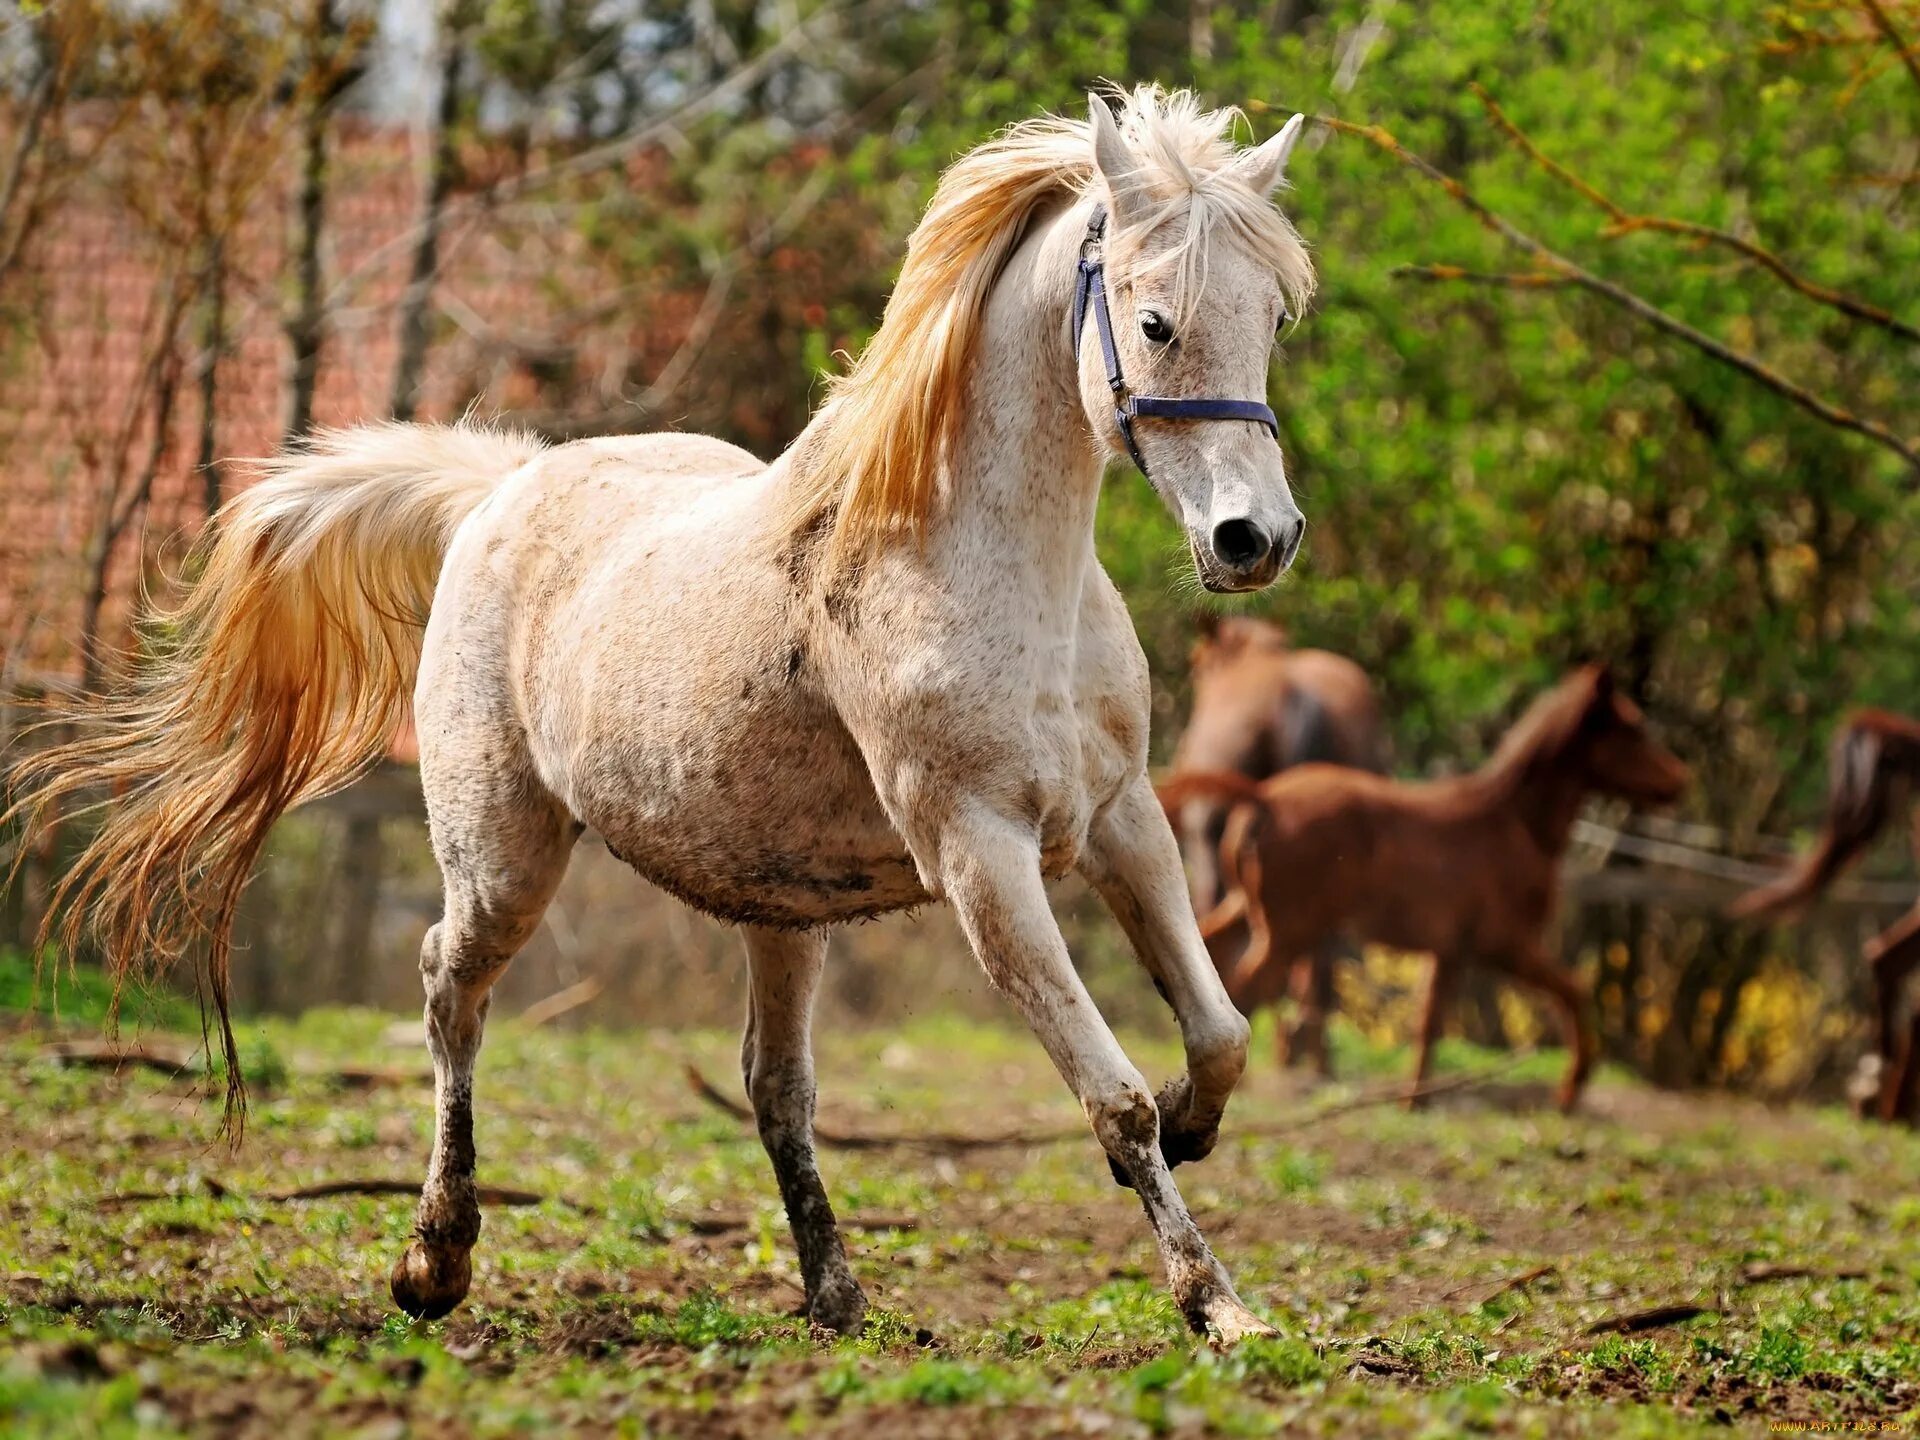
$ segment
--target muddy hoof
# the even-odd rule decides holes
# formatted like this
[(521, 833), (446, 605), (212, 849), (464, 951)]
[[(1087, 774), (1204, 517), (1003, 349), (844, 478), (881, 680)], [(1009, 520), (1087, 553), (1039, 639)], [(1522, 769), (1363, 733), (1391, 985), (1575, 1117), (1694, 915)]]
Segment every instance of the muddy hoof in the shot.
[(811, 1321), (842, 1335), (857, 1335), (863, 1327), (867, 1309), (867, 1301), (858, 1284), (847, 1273), (829, 1278), (818, 1294), (808, 1299), (807, 1314)]
[(417, 1320), (434, 1320), (449, 1314), (467, 1295), (471, 1282), (470, 1251), (430, 1247), (416, 1239), (411, 1241), (391, 1272), (390, 1288), (393, 1299), (402, 1311)]
[(1214, 1297), (1204, 1308), (1204, 1332), (1210, 1346), (1217, 1350), (1226, 1350), (1249, 1338), (1270, 1338), (1278, 1335), (1278, 1331), (1258, 1318), (1232, 1294)]
[[(1177, 1131), (1163, 1131), (1160, 1140), (1160, 1148), (1164, 1161), (1170, 1169), (1186, 1163), (1205, 1159), (1214, 1149), (1218, 1136), (1218, 1128), (1204, 1133)], [(1137, 1188), (1131, 1178), (1110, 1154), (1107, 1158), (1112, 1179), (1119, 1187), (1131, 1190)]]

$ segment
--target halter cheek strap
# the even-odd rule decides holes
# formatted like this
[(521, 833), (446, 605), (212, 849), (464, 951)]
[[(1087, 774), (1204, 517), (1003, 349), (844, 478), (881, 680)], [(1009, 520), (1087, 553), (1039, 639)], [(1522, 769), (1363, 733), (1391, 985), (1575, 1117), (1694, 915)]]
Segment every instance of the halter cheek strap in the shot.
[(1109, 385), (1114, 397), (1116, 421), (1130, 457), (1144, 476), (1150, 472), (1137, 444), (1133, 422), (1137, 418), (1189, 421), (1211, 420), (1252, 422), (1265, 426), (1277, 441), (1279, 434), (1277, 419), (1270, 407), (1259, 401), (1204, 397), (1184, 398), (1129, 394), (1114, 338), (1112, 321), (1104, 280), (1104, 261), (1099, 251), (1107, 219), (1105, 208), (1095, 205), (1082, 247), (1072, 311), (1075, 359), (1080, 356), (1087, 312), (1091, 308)]

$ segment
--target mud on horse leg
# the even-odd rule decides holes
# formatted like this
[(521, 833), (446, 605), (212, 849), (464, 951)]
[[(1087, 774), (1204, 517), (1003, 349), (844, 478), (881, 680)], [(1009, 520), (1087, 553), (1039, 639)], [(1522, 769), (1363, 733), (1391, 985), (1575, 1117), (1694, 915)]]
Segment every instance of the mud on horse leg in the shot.
[(577, 828), (554, 804), (518, 785), (496, 784), (475, 803), (470, 792), (456, 791), (466, 808), (435, 804), (434, 772), (423, 755), (423, 772), (446, 889), (445, 917), (428, 930), (421, 953), (427, 1039), (435, 1074), (435, 1132), (427, 1176), (417, 1208), (414, 1236), (391, 1271), (390, 1290), (396, 1305), (418, 1320), (444, 1317), (465, 1298), (471, 1283), (471, 1252), (481, 1228), (473, 1131), (473, 1076), (493, 986), (535, 929), (563, 874)]
[[(1245, 1069), (1249, 1024), (1231, 1002), (1192, 917), (1177, 848), (1149, 784), (1143, 778), (1124, 791), (1093, 825), (1081, 867), (1126, 932), (1138, 959), (1173, 1010), (1181, 1030), (1188, 1072), (1169, 1081), (1158, 1094), (1161, 1151), (1169, 1166), (1201, 1159), (1212, 1151), (1227, 1101)], [(1253, 949), (1264, 948), (1264, 939), (1256, 929)]]
[[(1155, 1237), (1176, 1304), (1192, 1329), (1223, 1344), (1274, 1332), (1246, 1308), (1186, 1209), (1162, 1151), (1159, 1110), (1143, 1078), (1122, 1051), (1075, 970), (1052, 914), (1040, 872), (1038, 840), (1031, 827), (973, 802), (945, 827), (939, 846), (942, 888), (991, 982), (1014, 1002), (1077, 1097), (1111, 1163), (1139, 1194)], [(1222, 996), (1208, 1017), (1219, 1032), (1184, 1085), (1169, 1086), (1174, 1103), (1203, 1118), (1186, 1135), (1211, 1135), (1231, 1082), (1244, 1066), (1247, 1027)], [(1161, 825), (1171, 869), (1171, 898), (1156, 903), (1187, 905), (1169, 835)]]
[(816, 1092), (810, 1038), (812, 1009), (827, 949), (827, 931), (790, 932), (747, 927), (745, 935), (750, 970), (748, 1022), (742, 1048), (743, 1077), (762, 1142), (772, 1163), (800, 1261), (809, 1319), (843, 1334), (855, 1333), (862, 1325), (868, 1304), (851, 1271), (816, 1161), (813, 1129)]

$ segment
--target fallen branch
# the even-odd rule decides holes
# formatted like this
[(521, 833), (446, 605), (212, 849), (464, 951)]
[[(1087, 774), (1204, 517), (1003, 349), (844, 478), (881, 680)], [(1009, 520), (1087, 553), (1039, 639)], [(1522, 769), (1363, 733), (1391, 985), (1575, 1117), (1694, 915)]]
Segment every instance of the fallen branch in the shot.
[[(1049, 1146), (1089, 1138), (1089, 1128), (1082, 1126), (1053, 1130), (977, 1134), (931, 1131), (918, 1134), (877, 1134), (815, 1126), (815, 1140), (827, 1148), (858, 1151), (908, 1149), (936, 1153), (950, 1153)], [(1506, 1063), (1480, 1071), (1447, 1077), (1410, 1088), (1397, 1082), (1274, 1125), (1233, 1127), (1233, 1135), (1261, 1138), (1290, 1134), (1349, 1112), (1483, 1086), (1505, 1076), (1531, 1058), (1531, 1050), (1516, 1052)], [(687, 1064), (684, 1071), (690, 1088), (703, 1101), (744, 1124), (756, 1124), (751, 1109), (721, 1092), (695, 1065)]]
[[(420, 1180), (385, 1177), (349, 1178), (266, 1192), (248, 1193), (237, 1191), (212, 1175), (200, 1175), (185, 1188), (168, 1191), (128, 1191), (99, 1196), (94, 1203), (101, 1209), (189, 1197), (196, 1187), (210, 1198), (276, 1204), (350, 1196), (417, 1196), (422, 1186)], [(475, 1188), (479, 1204), (489, 1207), (527, 1207), (553, 1201), (583, 1215), (598, 1215), (598, 1208), (568, 1197), (512, 1187), (482, 1185)], [(711, 1212), (685, 1217), (668, 1217), (666, 1223), (706, 1237), (755, 1230), (761, 1217), (749, 1212)], [(908, 1214), (888, 1212), (862, 1212), (840, 1217), (841, 1227), (870, 1232), (919, 1230), (920, 1220)]]
[[(128, 1045), (104, 1040), (61, 1040), (44, 1045), (39, 1054), (60, 1064), (116, 1071), (127, 1068), (150, 1070), (171, 1079), (203, 1077), (206, 1073), (201, 1053), (185, 1048), (147, 1044)], [(297, 1078), (314, 1080), (343, 1089), (359, 1090), (431, 1084), (431, 1072), (378, 1067), (344, 1066), (292, 1072)]]
[(198, 1073), (197, 1056), (189, 1051), (142, 1045), (124, 1045), (109, 1041), (85, 1040), (56, 1041), (42, 1047), (41, 1055), (60, 1064), (114, 1070), (125, 1068), (145, 1068), (175, 1079), (186, 1073)]
[[(715, 1236), (756, 1229), (760, 1216), (744, 1213), (708, 1213), (697, 1216), (670, 1218), (668, 1223), (681, 1226), (696, 1235)], [(919, 1221), (914, 1217), (902, 1214), (884, 1213), (869, 1213), (837, 1217), (839, 1226), (844, 1229), (856, 1229), (874, 1232), (889, 1230), (911, 1231), (920, 1229)]]
[(1588, 1325), (1582, 1333), (1592, 1336), (1610, 1333), (1631, 1334), (1682, 1323), (1699, 1317), (1719, 1313), (1710, 1307), (1688, 1304), (1673, 1304), (1610, 1316)]
[(1865, 1279), (1868, 1273), (1865, 1268), (1853, 1267), (1840, 1269), (1824, 1270), (1804, 1265), (1787, 1263), (1753, 1262), (1742, 1267), (1739, 1277), (1741, 1283), (1749, 1285), (1805, 1278), (1815, 1278), (1831, 1280), (1852, 1280)]
[[(267, 1203), (286, 1203), (351, 1195), (384, 1196), (390, 1195), (417, 1196), (422, 1188), (419, 1180), (379, 1177), (336, 1180), (276, 1191), (253, 1193), (239, 1192), (211, 1175), (202, 1175), (194, 1181), (208, 1197)], [(537, 1205), (552, 1200), (581, 1214), (597, 1214), (596, 1208), (564, 1196), (551, 1196), (525, 1189), (484, 1185), (476, 1187), (477, 1198), (482, 1206), (517, 1207)], [(169, 1191), (138, 1191), (116, 1192), (96, 1198), (97, 1208), (116, 1208), (124, 1205), (183, 1198), (192, 1193), (192, 1188)]]
[(298, 1073), (304, 1078), (316, 1078), (339, 1089), (364, 1090), (388, 1088), (405, 1088), (420, 1085), (432, 1085), (433, 1079), (431, 1072), (413, 1069), (347, 1066), (334, 1069)]
[[(848, 1150), (912, 1149), (933, 1152), (956, 1152), (1052, 1145), (1084, 1138), (1091, 1134), (1085, 1126), (1059, 1130), (1015, 1132), (987, 1135), (931, 1131), (918, 1134), (879, 1135), (853, 1132), (815, 1125), (815, 1142), (829, 1148)], [(695, 1065), (687, 1064), (684, 1072), (690, 1087), (698, 1098), (745, 1124), (757, 1124), (751, 1110), (718, 1090)]]
[[(1514, 1291), (1523, 1290), (1535, 1282), (1558, 1272), (1558, 1265), (1546, 1264), (1493, 1283), (1493, 1288), (1475, 1303), (1482, 1306), (1503, 1295)], [(1442, 1299), (1450, 1300), (1459, 1298), (1486, 1285), (1487, 1281), (1478, 1281), (1457, 1287), (1444, 1293)]]
[(590, 976), (553, 994), (529, 1006), (520, 1017), (522, 1023), (529, 1027), (538, 1027), (590, 1003), (599, 996), (603, 988), (603, 981), (597, 976)]
[(1400, 1082), (1383, 1085), (1347, 1100), (1323, 1107), (1287, 1121), (1261, 1126), (1237, 1126), (1234, 1134), (1262, 1138), (1295, 1133), (1329, 1119), (1362, 1110), (1476, 1088), (1489, 1084), (1510, 1074), (1532, 1058), (1533, 1050), (1516, 1051), (1505, 1063), (1482, 1070), (1446, 1077), (1410, 1087)]

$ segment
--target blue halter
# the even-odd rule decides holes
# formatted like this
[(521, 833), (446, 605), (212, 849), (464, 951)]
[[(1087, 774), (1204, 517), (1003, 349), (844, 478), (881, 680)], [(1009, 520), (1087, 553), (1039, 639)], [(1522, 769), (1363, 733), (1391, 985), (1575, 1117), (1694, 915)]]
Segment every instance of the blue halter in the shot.
[(1267, 404), (1257, 401), (1220, 398), (1179, 398), (1128, 394), (1116, 345), (1098, 248), (1103, 239), (1107, 217), (1103, 206), (1094, 206), (1082, 248), (1072, 312), (1075, 360), (1079, 359), (1087, 311), (1091, 305), (1109, 384), (1115, 400), (1115, 417), (1129, 455), (1144, 476), (1150, 472), (1135, 439), (1133, 421), (1137, 418), (1189, 421), (1212, 420), (1247, 421), (1264, 425), (1278, 441), (1278, 419)]

